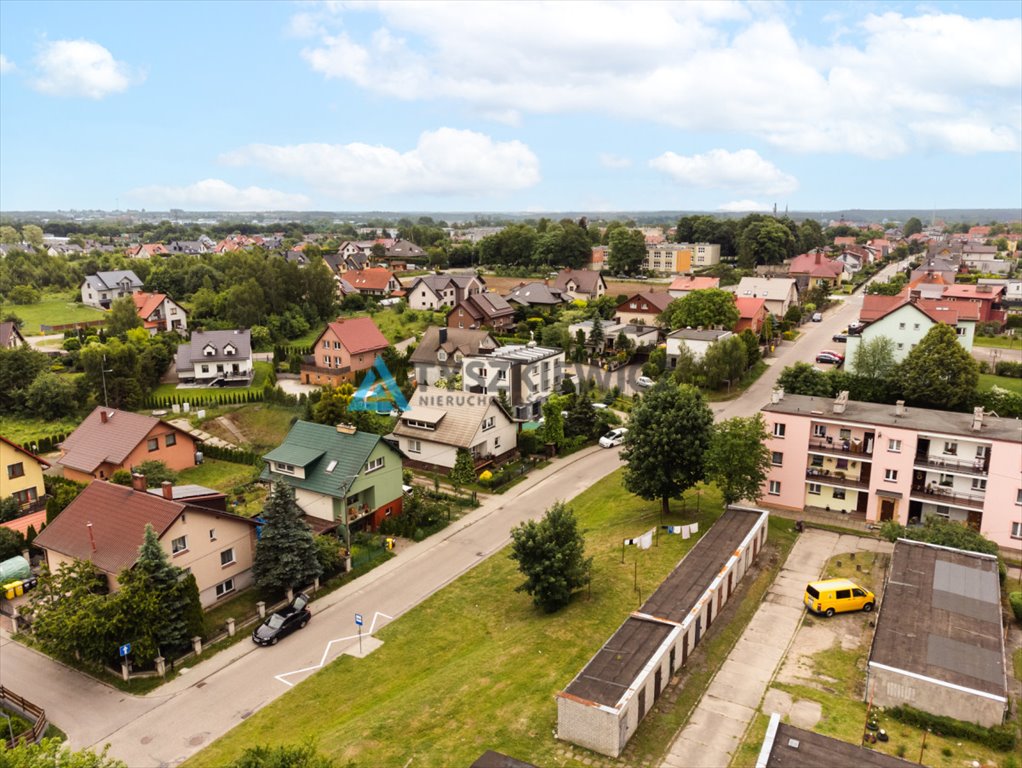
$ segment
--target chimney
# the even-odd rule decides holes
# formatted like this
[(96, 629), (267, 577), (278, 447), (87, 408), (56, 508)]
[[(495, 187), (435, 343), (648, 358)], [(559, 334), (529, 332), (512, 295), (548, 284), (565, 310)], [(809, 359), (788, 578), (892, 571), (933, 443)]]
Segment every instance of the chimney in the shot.
[(821, 262), (822, 257), (821, 253), (817, 250), (815, 257), (815, 262), (818, 266)]
[(771, 402), (775, 404), (783, 400), (784, 392), (784, 388), (775, 388), (772, 393)]
[(96, 552), (97, 550), (93, 532), (93, 525), (91, 521), (86, 523), (87, 528), (92, 552)]
[(906, 414), (905, 404), (905, 400), (898, 400), (896, 402), (895, 417), (902, 417)]
[(131, 476), (132, 484), (132, 488), (137, 491), (145, 492), (147, 487), (146, 479), (144, 474), (133, 472)]
[(173, 482), (165, 480), (161, 482), (161, 487), (163, 499), (173, 500)]
[(839, 393), (833, 405), (833, 412), (836, 414), (843, 414), (845, 411), (849, 397), (849, 391), (846, 390)]
[(343, 434), (353, 434), (358, 430), (354, 425), (350, 424), (341, 423), (336, 426), (337, 432)]
[(984, 410), (983, 406), (978, 406), (974, 408), (973, 416), (972, 429), (974, 431), (980, 431), (981, 429), (984, 416)]
[(101, 423), (106, 424), (108, 421), (108, 414), (105, 409), (101, 409), (100, 412)]
[(444, 345), (447, 341), (448, 335), (448, 329), (445, 327), (441, 327), (439, 330), (439, 343)]

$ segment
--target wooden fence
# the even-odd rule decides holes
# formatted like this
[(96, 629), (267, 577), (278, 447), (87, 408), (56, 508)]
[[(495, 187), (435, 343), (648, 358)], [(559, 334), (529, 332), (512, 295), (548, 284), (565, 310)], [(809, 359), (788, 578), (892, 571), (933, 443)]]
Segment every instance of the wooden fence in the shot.
[(12, 749), (19, 743), (38, 743), (48, 727), (48, 722), (44, 710), (31, 702), (0, 685), (0, 703), (25, 715), (29, 719), (34, 719), (34, 725), (29, 729), (14, 736), (13, 740), (5, 738), (6, 749)]
[(68, 330), (75, 330), (85, 328), (103, 326), (108, 322), (105, 318), (100, 320), (84, 321), (72, 323), (51, 325), (41, 324), (39, 329), (44, 333), (61, 333)]

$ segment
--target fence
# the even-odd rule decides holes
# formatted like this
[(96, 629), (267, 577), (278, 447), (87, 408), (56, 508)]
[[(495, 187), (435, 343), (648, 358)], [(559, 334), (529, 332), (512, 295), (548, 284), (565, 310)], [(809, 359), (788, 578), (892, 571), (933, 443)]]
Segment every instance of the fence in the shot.
[(40, 330), (44, 333), (61, 333), (68, 330), (76, 330), (84, 328), (103, 326), (108, 322), (105, 318), (101, 320), (83, 321), (74, 323), (50, 325), (40, 324)]
[(35, 721), (30, 729), (14, 736), (13, 740), (9, 738), (5, 739), (6, 749), (12, 749), (19, 743), (31, 742), (38, 743), (48, 727), (48, 722), (44, 710), (8, 689), (0, 684), (0, 703)]

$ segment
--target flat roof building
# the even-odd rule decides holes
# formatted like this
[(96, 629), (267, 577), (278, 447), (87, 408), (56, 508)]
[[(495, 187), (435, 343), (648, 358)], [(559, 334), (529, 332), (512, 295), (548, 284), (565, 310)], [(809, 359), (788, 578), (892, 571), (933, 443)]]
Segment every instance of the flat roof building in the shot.
[(824, 765), (830, 768), (907, 768), (915, 764), (899, 758), (780, 722), (780, 716), (775, 712), (771, 717), (761, 750), (755, 768), (819, 768)]

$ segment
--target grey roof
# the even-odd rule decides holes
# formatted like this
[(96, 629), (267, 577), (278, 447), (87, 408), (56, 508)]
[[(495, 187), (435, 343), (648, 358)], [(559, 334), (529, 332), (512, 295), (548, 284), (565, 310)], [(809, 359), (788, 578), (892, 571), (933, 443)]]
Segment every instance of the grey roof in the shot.
[[(508, 423), (512, 422), (511, 418), (500, 406), (495, 397), (419, 386), (410, 401), (410, 408), (402, 414), (393, 432), (395, 436), (417, 439), (463, 448), (470, 448), (486, 414), (492, 410), (499, 412)], [(426, 429), (410, 426), (407, 421), (420, 421), (433, 425), (434, 429)]]
[[(180, 345), (177, 353), (176, 364), (178, 369), (189, 368), (197, 361), (219, 362), (232, 361), (249, 358), (252, 353), (250, 331), (246, 329), (236, 330), (193, 331), (188, 342)], [(236, 349), (236, 354), (230, 355), (225, 354), (224, 350), (228, 344), (233, 345)], [(203, 350), (208, 345), (212, 345), (215, 349), (215, 353), (210, 356), (204, 355)]]
[(997, 557), (900, 539), (895, 545), (870, 657), (870, 664), (879, 664), (1006, 698), (1004, 654)]
[(515, 302), (526, 306), (537, 305), (557, 305), (565, 301), (561, 290), (554, 288), (540, 281), (521, 284), (505, 296), (508, 302)]
[(776, 301), (788, 298), (791, 290), (797, 284), (793, 278), (765, 278), (743, 277), (740, 282), (734, 289), (737, 296), (752, 296), (765, 299), (769, 301)]
[(903, 416), (895, 416), (895, 406), (849, 400), (843, 413), (834, 413), (834, 399), (785, 394), (780, 402), (767, 404), (760, 410), (767, 412), (825, 416), (828, 420), (858, 424), (897, 426), (904, 429), (954, 434), (983, 439), (995, 439), (1022, 444), (1022, 424), (1018, 419), (1002, 418), (985, 413), (980, 431), (972, 430), (973, 414), (918, 408), (906, 408)]
[(732, 336), (732, 331), (717, 329), (696, 329), (686, 328), (675, 331), (668, 335), (668, 338), (680, 339), (698, 341), (708, 341), (712, 342), (724, 337)]
[(819, 768), (824, 765), (833, 768), (908, 768), (917, 764), (875, 750), (802, 729), (783, 723), (779, 723), (770, 745), (765, 768)]
[(493, 292), (484, 292), (474, 294), (465, 300), (473, 302), (490, 317), (504, 314), (513, 313), (513, 309), (505, 298)]
[[(224, 495), (223, 492), (200, 485), (194, 484), (172, 485), (172, 497), (174, 501), (198, 497), (216, 495)], [(149, 488), (146, 492), (152, 495), (163, 497), (163, 488)]]
[(436, 293), (446, 289), (452, 283), (459, 289), (464, 290), (473, 280), (478, 281), (481, 285), (485, 285), (483, 280), (473, 275), (428, 274), (420, 276), (414, 280), (409, 288), (409, 291), (415, 287), (420, 281), (425, 284)]
[(102, 271), (85, 277), (85, 281), (95, 290), (111, 290), (117, 287), (120, 282), (126, 278), (130, 281), (131, 288), (143, 288), (143, 283), (132, 270), (117, 270), (115, 271)]
[[(448, 355), (449, 359), (458, 351), (464, 356), (479, 354), (481, 346), (486, 346), (490, 349), (494, 349), (499, 346), (488, 331), (479, 329), (440, 328), (436, 326), (430, 326), (426, 330), (421, 340), (410, 357), (410, 361), (414, 363), (436, 363), (438, 350), (443, 349)], [(440, 338), (445, 330), (446, 339), (442, 344)]]
[(525, 345), (506, 345), (494, 350), (488, 357), (492, 359), (496, 358), (528, 363), (562, 354), (562, 349)]

